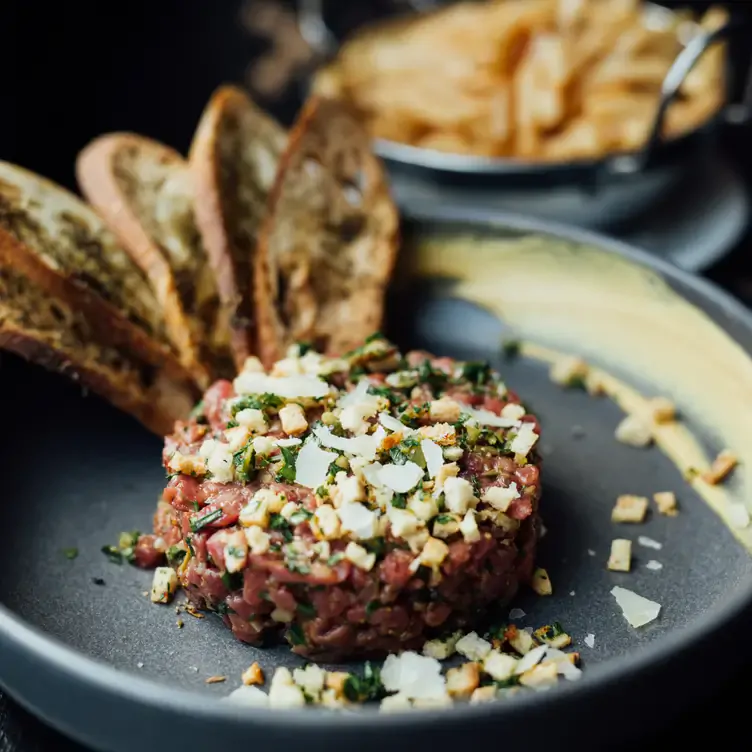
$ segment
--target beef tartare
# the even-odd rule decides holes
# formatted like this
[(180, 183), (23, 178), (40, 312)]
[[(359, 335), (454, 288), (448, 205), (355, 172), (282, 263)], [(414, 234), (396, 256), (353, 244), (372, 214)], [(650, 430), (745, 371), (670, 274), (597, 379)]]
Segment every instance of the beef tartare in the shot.
[(219, 613), (238, 639), (255, 644), (283, 635), (300, 655), (331, 660), (344, 660), (420, 648), (425, 641), (452, 630), (474, 626), (490, 606), (505, 603), (532, 574), (538, 525), (539, 471), (535, 446), (539, 436), (539, 424), (487, 364), (455, 361), (415, 351), (402, 356), (392, 344), (376, 334), (358, 349), (340, 358), (326, 357), (304, 346), (296, 346), (268, 372), (252, 357), (234, 381), (218, 381), (208, 391), (189, 421), (179, 422), (164, 446), (163, 460), (169, 480), (155, 517), (155, 535), (193, 605)]

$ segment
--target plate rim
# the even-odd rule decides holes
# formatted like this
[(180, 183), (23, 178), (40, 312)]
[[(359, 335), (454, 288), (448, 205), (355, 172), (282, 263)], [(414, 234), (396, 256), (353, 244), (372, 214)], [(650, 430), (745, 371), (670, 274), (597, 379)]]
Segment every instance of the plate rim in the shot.
[[(275, 710), (237, 705), (198, 691), (175, 688), (125, 671), (79, 651), (27, 621), (0, 602), (0, 639), (10, 661), (22, 659), (59, 673), (78, 685), (119, 700), (204, 722), (220, 722), (246, 728), (263, 728), (300, 733), (341, 729), (359, 731), (374, 729), (384, 718), (376, 708), (362, 708), (356, 713), (331, 713), (306, 709)], [(492, 715), (499, 721), (525, 715), (529, 712), (542, 713), (553, 703), (581, 702), (615, 682), (637, 677), (656, 665), (692, 648), (736, 620), (752, 604), (752, 577), (724, 595), (720, 602), (685, 627), (671, 632), (631, 653), (625, 654), (589, 668), (585, 680), (577, 682), (561, 682), (549, 692), (518, 696), (509, 702), (456, 705), (449, 714), (443, 709), (426, 709), (419, 712), (389, 714), (389, 724), (395, 730), (418, 730), (462, 723), (488, 721)], [(752, 311), (716, 285), (628, 243), (588, 230), (539, 219), (509, 215), (504, 212), (451, 206), (434, 202), (430, 207), (415, 205), (403, 214), (403, 220), (441, 225), (464, 224), (477, 226), (479, 230), (510, 229), (527, 233), (548, 234), (574, 243), (591, 245), (658, 272), (662, 277), (678, 279), (683, 285), (715, 303), (722, 312), (752, 332)], [(0, 674), (0, 681), (11, 696), (44, 717), (44, 710), (22, 692), (16, 693)]]

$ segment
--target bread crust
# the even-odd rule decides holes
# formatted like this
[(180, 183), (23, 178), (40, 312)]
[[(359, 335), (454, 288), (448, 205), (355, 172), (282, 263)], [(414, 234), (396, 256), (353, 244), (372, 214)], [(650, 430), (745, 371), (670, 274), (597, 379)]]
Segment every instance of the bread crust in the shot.
[(161, 306), (167, 331), (183, 365), (195, 374), (197, 381), (204, 389), (212, 379), (211, 369), (201, 360), (201, 345), (184, 309), (170, 265), (159, 245), (143, 226), (119, 183), (114, 163), (119, 152), (129, 149), (150, 150), (159, 154), (161, 159), (180, 165), (184, 161), (176, 151), (153, 140), (131, 133), (111, 133), (99, 137), (88, 144), (79, 154), (76, 161), (76, 176), (83, 194), (150, 280)]
[(259, 355), (267, 366), (283, 356), (288, 346), (296, 341), (306, 341), (332, 354), (341, 354), (355, 347), (382, 325), (385, 292), (395, 264), (399, 239), (399, 221), (382, 164), (372, 151), (370, 137), (352, 111), (339, 101), (313, 95), (305, 104), (292, 130), (269, 199), (269, 207), (259, 239), (255, 262), (254, 293), (257, 322)]
[(231, 343), (237, 368), (241, 368), (246, 358), (256, 351), (255, 312), (253, 304), (253, 261), (261, 219), (266, 210), (266, 198), (273, 182), (278, 160), (286, 138), (284, 129), (254, 104), (244, 91), (234, 86), (223, 86), (216, 90), (203, 112), (191, 146), (189, 160), (194, 178), (196, 220), (214, 271), (225, 314), (231, 330)]
[(151, 389), (143, 390), (136, 380), (118, 379), (108, 369), (97, 367), (95, 363), (84, 364), (76, 361), (67, 354), (57, 349), (49, 342), (37, 338), (29, 332), (0, 328), (0, 348), (14, 353), (35, 364), (59, 373), (79, 383), (105, 399), (119, 409), (131, 415), (148, 430), (159, 436), (164, 436), (174, 429), (175, 421), (184, 419), (189, 415), (193, 399), (191, 394), (168, 382), (159, 380)]
[[(36, 221), (30, 212), (9, 205), (0, 203), (0, 263), (18, 271), (44, 290), (47, 296), (61, 301), (84, 314), (89, 322), (97, 340), (131, 352), (135, 359), (146, 362), (164, 371), (178, 382), (193, 381), (194, 377), (180, 362), (159, 327), (149, 327), (156, 319), (146, 322), (130, 316), (105, 298), (96, 281), (87, 278), (76, 269), (72, 274), (61, 268), (55, 268), (54, 261), (44, 257), (30, 244), (23, 241), (13, 229), (13, 222), (20, 220), (33, 225)], [(68, 203), (73, 198), (77, 210), (87, 223), (98, 227), (98, 235), (114, 245), (114, 237), (110, 239), (99, 217), (88, 207), (62, 188), (39, 176), (7, 163), (0, 163), (4, 170), (0, 177), (0, 199), (5, 198), (5, 194), (17, 186), (5, 181), (9, 173), (20, 174), (25, 180), (39, 183), (48, 192), (60, 192)]]

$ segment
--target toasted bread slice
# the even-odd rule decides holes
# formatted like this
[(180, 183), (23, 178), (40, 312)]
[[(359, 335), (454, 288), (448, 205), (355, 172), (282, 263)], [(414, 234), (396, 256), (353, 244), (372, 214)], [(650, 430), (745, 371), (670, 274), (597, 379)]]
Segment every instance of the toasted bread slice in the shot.
[(215, 92), (203, 113), (192, 143), (189, 159), (194, 179), (196, 200), (195, 207), (197, 223), (216, 276), (219, 292), (230, 326), (231, 342), (236, 364), (240, 368), (248, 355), (255, 352), (255, 333), (252, 282), (253, 263), (258, 233), (266, 211), (268, 194), (274, 182), (280, 155), (286, 142), (286, 134), (283, 128), (254, 104), (241, 89), (225, 85)]
[(221, 321), (219, 299), (215, 278), (195, 223), (192, 180), (187, 162), (174, 150), (153, 140), (131, 133), (111, 133), (95, 139), (77, 156), (76, 171), (81, 190), (149, 279), (159, 301), (169, 336), (185, 365), (193, 371), (204, 387), (210, 380), (233, 375), (234, 367), (226, 322)]
[(153, 366), (138, 365), (116, 348), (97, 344), (92, 330), (85, 316), (67, 303), (49, 299), (45, 290), (12, 267), (0, 265), (0, 348), (12, 351), (42, 366), (65, 373), (121, 409), (131, 414), (153, 432), (163, 435), (173, 430), (175, 420), (184, 419), (189, 415), (194, 399), (193, 384), (175, 383)]
[(146, 362), (182, 380), (188, 376), (167, 339), (158, 302), (142, 270), (120, 246), (97, 214), (81, 200), (61, 187), (35, 174), (6, 162), (0, 162), (0, 264), (14, 268), (43, 289), (47, 295), (83, 312), (100, 342), (132, 352), (136, 360)]
[(357, 346), (382, 324), (385, 292), (396, 260), (399, 228), (397, 211), (391, 197), (383, 166), (372, 151), (370, 137), (356, 117), (340, 102), (315, 96), (306, 103), (292, 131), (271, 193), (268, 213), (256, 253), (255, 292), (260, 357), (268, 364), (283, 356), (289, 344), (304, 340), (330, 353), (339, 355)]

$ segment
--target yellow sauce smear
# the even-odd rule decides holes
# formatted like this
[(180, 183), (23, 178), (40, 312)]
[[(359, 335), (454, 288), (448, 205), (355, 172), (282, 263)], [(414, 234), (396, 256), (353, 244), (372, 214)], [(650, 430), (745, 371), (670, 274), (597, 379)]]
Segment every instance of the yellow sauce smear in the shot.
[[(422, 240), (407, 260), (412, 272), (424, 278), (454, 279), (452, 295), (476, 304), (498, 316), (524, 344), (521, 354), (550, 364), (569, 353), (586, 359), (609, 397), (627, 413), (647, 417), (649, 413), (648, 396), (668, 396), (687, 417), (701, 425), (721, 448), (731, 449), (741, 464), (724, 486), (713, 486), (696, 476), (687, 480), (752, 554), (752, 525), (740, 529), (731, 510), (742, 501), (750, 509), (749, 468), (752, 464), (752, 358), (701, 310), (673, 291), (655, 272), (603, 250), (538, 235), (509, 240), (467, 235)], [(655, 426), (655, 443), (686, 477), (694, 471), (704, 472), (712, 461), (686, 423), (679, 421)]]

